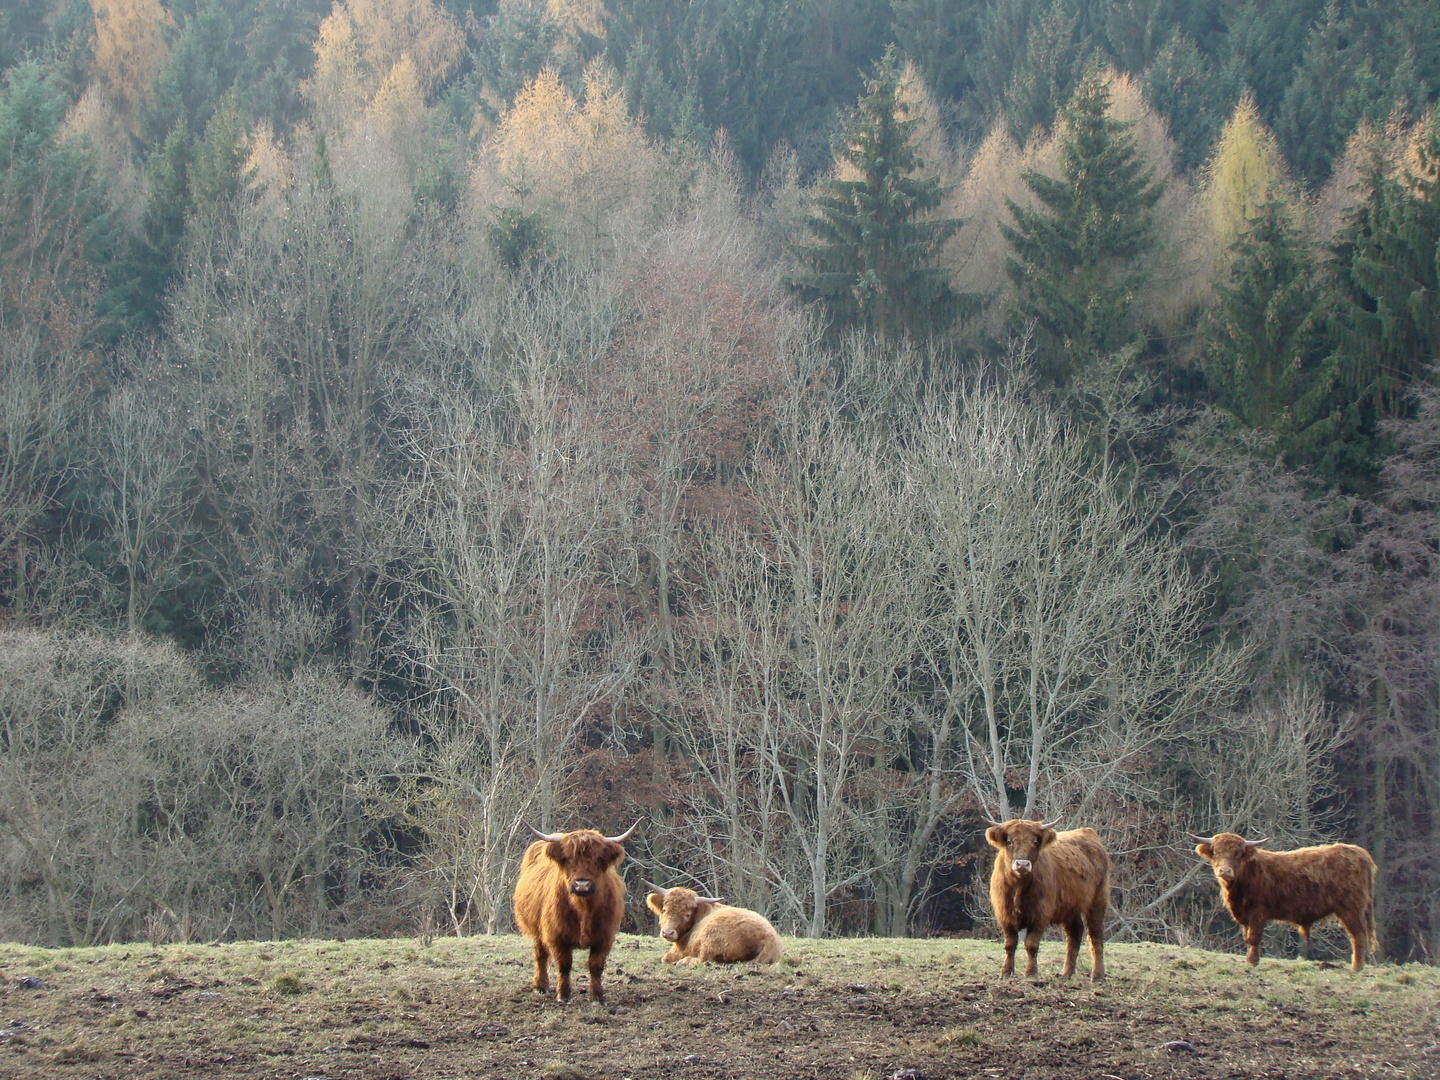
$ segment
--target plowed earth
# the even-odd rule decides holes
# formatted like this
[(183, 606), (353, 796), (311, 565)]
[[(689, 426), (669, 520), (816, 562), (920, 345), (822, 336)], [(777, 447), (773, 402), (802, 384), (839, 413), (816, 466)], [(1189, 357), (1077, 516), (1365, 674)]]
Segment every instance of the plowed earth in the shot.
[(772, 966), (666, 968), (658, 939), (626, 936), (617, 945), (606, 974), (606, 1006), (588, 1006), (580, 953), (575, 1002), (562, 1006), (529, 990), (529, 946), (517, 937), (336, 942), (326, 941), (50, 950), (0, 944), (0, 1077), (181, 1078), (202, 1077), (388, 1080), (475, 1077), (716, 1080), (735, 1077), (858, 1080), (973, 1078), (991, 1080), (1191, 1078), (1438, 1077), (1440, 1067), (1440, 970), (1416, 966), (1373, 965), (1358, 975), (1332, 964), (1272, 959), (1248, 970), (1239, 956), (1153, 945), (1110, 945), (1106, 984), (1054, 981), (1062, 944), (1048, 940), (1041, 950), (1043, 980), (999, 982), (999, 945), (983, 941), (861, 939), (787, 942), (786, 961)]

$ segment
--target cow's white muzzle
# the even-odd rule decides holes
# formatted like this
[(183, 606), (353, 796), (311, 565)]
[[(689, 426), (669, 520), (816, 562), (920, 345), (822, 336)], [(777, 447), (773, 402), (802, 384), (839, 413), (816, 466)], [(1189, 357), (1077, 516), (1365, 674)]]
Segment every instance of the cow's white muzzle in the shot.
[(1017, 859), (1012, 861), (1012, 868), (1015, 873), (1025, 875), (1032, 873), (1032, 865), (1031, 861), (1022, 859)]

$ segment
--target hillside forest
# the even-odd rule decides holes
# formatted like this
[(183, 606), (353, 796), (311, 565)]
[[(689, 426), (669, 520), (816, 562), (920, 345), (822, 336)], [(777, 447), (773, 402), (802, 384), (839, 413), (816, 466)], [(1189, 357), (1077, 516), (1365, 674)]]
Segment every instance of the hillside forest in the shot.
[(509, 890), (531, 825), (621, 832), (638, 819), (626, 875), (725, 896), (807, 936), (985, 932), (983, 818), (1030, 817), (1097, 827), (1115, 859), (1113, 937), (1233, 945), (1235, 934), (1187, 834), (1233, 830), (1282, 848), (1345, 838), (1375, 855), (1380, 939), (1390, 959), (1436, 962), (1440, 927), (1440, 5), (1417, 0), (9, 0), (0, 24), (0, 936), (36, 944), (492, 932), (510, 929)]

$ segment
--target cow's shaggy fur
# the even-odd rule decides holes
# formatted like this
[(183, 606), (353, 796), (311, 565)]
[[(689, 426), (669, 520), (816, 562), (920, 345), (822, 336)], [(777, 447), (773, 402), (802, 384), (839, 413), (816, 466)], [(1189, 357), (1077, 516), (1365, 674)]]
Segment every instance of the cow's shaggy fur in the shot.
[(538, 992), (549, 992), (549, 962), (553, 956), (558, 973), (557, 999), (564, 1002), (571, 997), (572, 950), (588, 948), (589, 998), (603, 1003), (602, 972), (624, 913), (625, 887), (616, 868), (625, 856), (622, 845), (591, 829), (572, 831), (555, 841), (536, 840), (524, 854), (514, 894), (514, 914), (518, 928), (532, 941), (534, 953), (534, 989)]
[(1066, 934), (1067, 950), (1061, 977), (1067, 980), (1073, 973), (1083, 931), (1088, 930), (1092, 960), (1092, 982), (1104, 978), (1103, 948), (1105, 919), (1110, 895), (1109, 856), (1094, 829), (1084, 828), (1059, 833), (1037, 821), (1014, 819), (987, 829), (986, 839), (997, 851), (990, 883), (990, 897), (996, 920), (1004, 935), (1005, 949), (1002, 978), (1012, 975), (1019, 930), (1026, 930), (1026, 977), (1036, 976), (1038, 946), (1047, 927), (1060, 925)]
[(662, 959), (664, 963), (695, 964), (705, 962), (726, 963), (747, 962), (774, 963), (780, 959), (783, 949), (779, 936), (769, 921), (756, 912), (701, 897), (694, 891), (683, 887), (650, 892), (646, 904), (659, 917), (661, 937), (673, 943)]
[(1352, 970), (1359, 971), (1376, 948), (1374, 904), (1374, 879), (1377, 868), (1372, 856), (1363, 847), (1341, 843), (1303, 848), (1285, 852), (1270, 852), (1236, 834), (1224, 832), (1197, 846), (1196, 853), (1213, 865), (1225, 907), (1245, 934), (1248, 964), (1258, 964), (1263, 930), (1270, 920), (1296, 925), (1302, 936), (1304, 955), (1308, 957), (1311, 926), (1333, 916), (1342, 923), (1352, 943)]

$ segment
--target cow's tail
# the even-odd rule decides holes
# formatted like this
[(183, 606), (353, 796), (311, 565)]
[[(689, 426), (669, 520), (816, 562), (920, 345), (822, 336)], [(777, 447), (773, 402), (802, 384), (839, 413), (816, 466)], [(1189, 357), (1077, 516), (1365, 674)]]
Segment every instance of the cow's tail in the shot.
[(1378, 868), (1372, 858), (1370, 868), (1371, 886), (1367, 917), (1367, 938), (1366, 945), (1371, 963), (1377, 963), (1380, 957), (1380, 947), (1377, 930), (1377, 921), (1375, 901), (1375, 880)]

